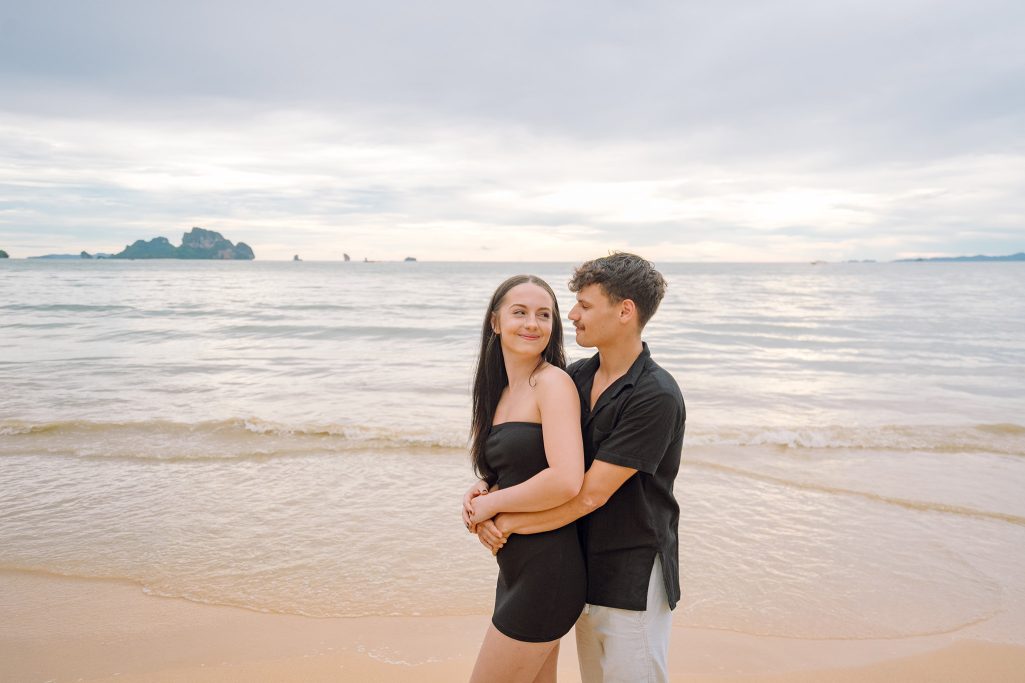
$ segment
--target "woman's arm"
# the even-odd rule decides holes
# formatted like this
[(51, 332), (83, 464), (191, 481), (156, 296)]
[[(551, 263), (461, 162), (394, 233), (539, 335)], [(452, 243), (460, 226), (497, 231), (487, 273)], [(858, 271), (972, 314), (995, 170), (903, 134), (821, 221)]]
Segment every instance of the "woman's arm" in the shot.
[(580, 422), (580, 404), (576, 386), (565, 372), (556, 368), (551, 368), (537, 378), (536, 394), (541, 415), (544, 444), (548, 467), (521, 484), (473, 498), (470, 503), (473, 511), (470, 517), (471, 524), (476, 524), (501, 512), (524, 512), (544, 510), (559, 506), (576, 496), (580, 489), (584, 473), (583, 449)]

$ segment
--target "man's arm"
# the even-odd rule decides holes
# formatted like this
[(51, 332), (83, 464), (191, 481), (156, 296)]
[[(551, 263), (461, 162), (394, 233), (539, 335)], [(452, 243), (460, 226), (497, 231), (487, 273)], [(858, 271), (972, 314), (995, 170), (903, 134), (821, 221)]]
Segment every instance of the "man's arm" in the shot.
[(510, 533), (537, 533), (561, 527), (601, 507), (631, 476), (639, 471), (649, 474), (656, 472), (667, 445), (676, 432), (673, 426), (683, 421), (683, 405), (677, 397), (665, 391), (630, 402), (613, 432), (601, 444), (591, 467), (585, 474), (580, 493), (567, 503), (545, 511), (501, 514), (495, 518), (495, 524), (478, 525), (478, 538), (496, 552)]
[(493, 524), (479, 525), (477, 531), (481, 541), (490, 547), (493, 552), (501, 548), (505, 540), (511, 533), (528, 534), (538, 533), (562, 527), (586, 515), (604, 505), (608, 500), (637, 470), (596, 460), (585, 474), (582, 486), (578, 495), (563, 505), (547, 510), (538, 512), (502, 513), (496, 517)]

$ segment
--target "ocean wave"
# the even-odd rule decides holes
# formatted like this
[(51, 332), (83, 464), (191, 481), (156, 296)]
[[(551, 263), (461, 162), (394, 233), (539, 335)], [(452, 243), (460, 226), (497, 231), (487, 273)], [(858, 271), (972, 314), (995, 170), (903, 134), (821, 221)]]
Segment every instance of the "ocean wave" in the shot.
[(796, 428), (759, 426), (743, 427), (727, 426), (689, 430), (685, 439), (685, 446), (764, 446), (791, 449), (825, 450), (830, 449), (908, 451), (922, 451), (940, 453), (978, 452), (1017, 456), (1025, 456), (1025, 426), (1006, 423), (955, 426), (925, 425), (835, 426), (829, 425), (811, 428), (805, 427)]
[[(442, 424), (432, 430), (405, 427), (401, 429), (346, 423), (312, 423), (290, 424), (249, 417), (188, 423), (169, 420), (117, 421), (72, 420), (44, 423), (0, 420), (0, 455), (46, 454), (87, 457), (120, 457), (163, 460), (184, 459), (256, 459), (323, 452), (328, 453), (358, 450), (465, 449), (467, 431), (464, 425)], [(1003, 423), (956, 426), (826, 426), (810, 428), (711, 426), (689, 426), (684, 450), (711, 446), (764, 447), (800, 450), (867, 450), (905, 452), (927, 452), (939, 454), (982, 453), (1025, 457), (1025, 426)]]
[(985, 510), (962, 505), (957, 505), (936, 501), (919, 500), (836, 486), (828, 484), (771, 475), (743, 468), (697, 459), (686, 459), (685, 465), (711, 470), (786, 487), (834, 495), (850, 496), (921, 512), (935, 512), (972, 518), (994, 520), (1025, 527), (1025, 517), (1003, 512)]
[(318, 453), (335, 453), (359, 451), (466, 449), (466, 430), (449, 430), (434, 432), (411, 429), (396, 432), (367, 426), (335, 423), (290, 425), (250, 417), (189, 423), (161, 420), (122, 422), (103, 422), (80, 420), (45, 423), (0, 421), (0, 455), (48, 455), (93, 458), (124, 458), (167, 461), (188, 460), (261, 459)]
[(24, 311), (33, 312), (100, 312), (133, 310), (132, 306), (118, 305), (63, 304), (9, 304), (0, 306), (0, 310)]

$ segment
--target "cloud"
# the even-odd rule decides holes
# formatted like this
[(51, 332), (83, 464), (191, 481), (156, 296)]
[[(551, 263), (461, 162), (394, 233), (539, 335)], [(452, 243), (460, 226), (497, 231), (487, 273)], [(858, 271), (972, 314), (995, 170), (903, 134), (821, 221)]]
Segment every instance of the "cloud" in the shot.
[(916, 248), (955, 253), (967, 248), (1016, 251), (1022, 247), (1025, 163), (1022, 31), (1025, 6), (1009, 2), (852, 2), (629, 3), (593, 2), (490, 4), (456, 2), (413, 3), (37, 3), (0, 12), (0, 238), (7, 247), (112, 250), (134, 239), (203, 225), (251, 243), (262, 258), (288, 258), (294, 251), (357, 252), (398, 259), (414, 248), (420, 258), (516, 258), (572, 260), (613, 247), (648, 249), (677, 258), (742, 259), (886, 258)]

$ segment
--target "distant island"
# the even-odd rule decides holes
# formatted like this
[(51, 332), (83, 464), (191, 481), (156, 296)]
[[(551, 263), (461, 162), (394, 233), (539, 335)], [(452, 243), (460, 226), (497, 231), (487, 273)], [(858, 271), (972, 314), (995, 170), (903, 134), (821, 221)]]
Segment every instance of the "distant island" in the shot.
[(981, 261), (985, 262), (998, 261), (1025, 261), (1025, 252), (1020, 252), (1015, 254), (1003, 256), (986, 256), (982, 255), (950, 257), (916, 258), (908, 259), (900, 259), (894, 262), (977, 262)]
[(35, 256), (31, 256), (25, 257), (28, 259), (55, 260), (78, 260), (84, 257), (74, 254), (45, 254), (47, 255)]
[(158, 237), (148, 241), (139, 240), (128, 246), (121, 252), (110, 257), (116, 259), (186, 259), (253, 260), (255, 256), (251, 248), (242, 241), (235, 245), (217, 232), (196, 227), (183, 235), (181, 247), (174, 247), (167, 238)]
[(5, 258), (3, 259), (9, 258), (9, 256), (7, 252), (1, 249), (0, 250), (0, 258)]
[(98, 253), (91, 254), (83, 250), (78, 254), (51, 254), (27, 257), (31, 259), (64, 260), (95, 259), (188, 259), (213, 260), (253, 260), (255, 256), (251, 248), (242, 241), (235, 245), (217, 232), (193, 226), (191, 231), (183, 234), (181, 246), (175, 248), (166, 237), (158, 237), (148, 241), (138, 240), (117, 254)]

